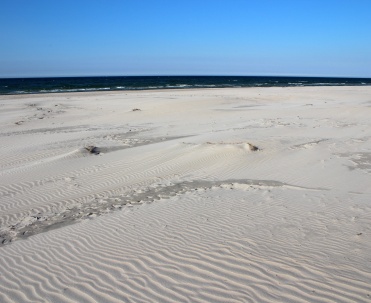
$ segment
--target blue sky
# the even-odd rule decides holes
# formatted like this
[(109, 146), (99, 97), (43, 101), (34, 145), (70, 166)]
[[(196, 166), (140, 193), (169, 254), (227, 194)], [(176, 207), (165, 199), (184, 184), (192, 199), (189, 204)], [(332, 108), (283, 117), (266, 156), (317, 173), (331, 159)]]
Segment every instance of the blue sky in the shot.
[(222, 0), (104, 0), (0, 0), (0, 77), (64, 76), (93, 75), (284, 75), (371, 77), (371, 0)]

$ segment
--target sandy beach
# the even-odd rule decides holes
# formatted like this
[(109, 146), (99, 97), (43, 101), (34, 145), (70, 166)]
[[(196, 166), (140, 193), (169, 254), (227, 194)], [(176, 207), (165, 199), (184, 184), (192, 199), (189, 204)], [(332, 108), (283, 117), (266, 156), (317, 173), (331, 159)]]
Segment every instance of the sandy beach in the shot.
[(344, 87), (290, 87), (102, 92), (0, 96), (0, 302), (345, 302), (371, 302), (371, 86)]

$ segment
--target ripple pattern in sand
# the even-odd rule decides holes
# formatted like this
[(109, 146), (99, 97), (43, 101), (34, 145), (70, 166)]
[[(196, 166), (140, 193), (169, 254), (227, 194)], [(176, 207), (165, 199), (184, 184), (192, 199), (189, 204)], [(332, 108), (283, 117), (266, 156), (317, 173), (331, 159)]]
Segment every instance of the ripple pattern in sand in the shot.
[[(370, 223), (370, 215), (362, 222), (352, 223), (348, 205), (340, 205), (339, 201), (322, 193), (304, 192), (300, 190), (236, 184), (228, 184), (218, 187), (198, 190), (155, 203), (126, 208), (107, 217), (102, 217), (38, 235), (2, 248), (0, 287), (3, 302), (28, 302), (37, 301), (68, 302), (72, 301), (87, 302), (237, 302), (368, 302), (370, 274), (369, 244), (360, 249), (359, 243), (371, 240), (369, 236), (357, 236), (357, 231)], [(325, 213), (334, 207), (339, 208), (336, 216), (330, 217)], [(360, 266), (354, 267), (353, 258), (358, 258)], [(340, 213), (349, 217), (337, 222)], [(347, 227), (347, 233), (339, 233), (345, 223)], [(297, 203), (307, 203), (297, 209)], [(360, 215), (360, 209), (353, 209)]]

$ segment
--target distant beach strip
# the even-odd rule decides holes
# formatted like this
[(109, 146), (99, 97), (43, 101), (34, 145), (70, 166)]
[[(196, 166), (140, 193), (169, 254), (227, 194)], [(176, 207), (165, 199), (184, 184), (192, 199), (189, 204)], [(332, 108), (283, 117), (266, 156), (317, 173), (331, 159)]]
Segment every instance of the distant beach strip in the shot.
[(14, 78), (0, 79), (0, 95), (30, 94), (74, 92), (101, 91), (140, 90), (173, 89), (219, 88), (244, 87), (287, 87), (310, 86), (367, 86), (371, 85), (371, 78), (336, 78), (314, 77), (300, 77), (244, 76), (122, 76), (116, 77), (66, 77), (44, 78)]

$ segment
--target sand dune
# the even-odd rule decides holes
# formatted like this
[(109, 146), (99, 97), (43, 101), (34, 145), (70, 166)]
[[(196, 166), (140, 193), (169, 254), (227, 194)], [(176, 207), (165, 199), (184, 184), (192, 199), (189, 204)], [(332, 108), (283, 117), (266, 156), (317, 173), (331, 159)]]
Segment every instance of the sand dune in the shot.
[[(91, 93), (15, 96), (0, 96), (1, 111), (0, 210), (0, 302), (371, 302), (371, 87), (300, 87), (295, 88), (264, 88)], [(98, 146), (99, 154), (89, 153), (87, 146)]]

